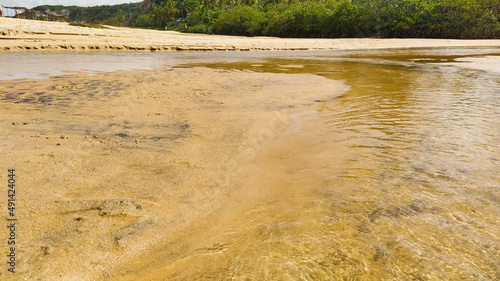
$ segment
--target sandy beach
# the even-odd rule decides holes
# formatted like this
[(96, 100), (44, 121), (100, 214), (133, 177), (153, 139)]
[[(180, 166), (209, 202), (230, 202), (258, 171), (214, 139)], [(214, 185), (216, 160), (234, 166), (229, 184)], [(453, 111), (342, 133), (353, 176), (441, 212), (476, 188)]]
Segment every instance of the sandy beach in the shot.
[[(331, 162), (354, 163), (357, 158), (348, 159), (345, 147), (333, 143), (331, 135), (326, 138), (305, 136), (299, 132), (322, 132), (329, 123), (310, 116), (327, 109), (332, 100), (340, 99), (354, 86), (346, 84), (347, 78), (332, 79), (323, 73), (348, 73), (325, 64), (305, 66), (284, 60), (276, 62), (269, 60), (268, 65), (258, 64), (222, 68), (191, 65), (156, 70), (103, 72), (92, 76), (81, 73), (51, 76), (47, 79), (21, 79), (0, 81), (0, 128), (1, 182), (8, 182), (7, 169), (15, 168), (17, 181), (16, 214), (19, 220), (16, 236), (19, 242), (16, 275), (10, 275), (2, 258), (0, 280), (299, 280), (302, 273), (311, 270), (307, 280), (333, 280), (324, 276), (373, 278), (383, 276), (403, 279), (413, 274), (415, 260), (421, 261), (420, 251), (409, 247), (425, 240), (415, 236), (426, 227), (431, 234), (437, 233), (433, 223), (450, 226), (444, 238), (457, 234), (461, 222), (449, 213), (429, 205), (443, 194), (428, 190), (429, 198), (397, 197), (395, 192), (359, 190), (355, 177), (341, 180), (347, 187), (328, 177), (338, 170)], [(66, 23), (0, 18), (0, 52), (99, 51), (164, 52), (188, 51), (349, 50), (460, 47), (500, 47), (500, 40), (368, 39), (289, 39), (188, 34), (175, 32), (112, 27), (101, 29), (70, 26)], [(487, 259), (500, 251), (496, 242), (482, 252), (488, 238), (473, 240), (465, 254), (489, 262), (477, 276), (492, 276), (499, 263)], [(429, 70), (398, 76), (394, 69), (403, 63), (396, 61), (388, 67), (378, 69), (385, 82), (397, 78), (396, 93), (403, 92)], [(384, 233), (402, 225), (410, 228), (419, 224), (407, 217), (422, 218), (418, 229), (394, 234), (397, 239), (382, 246), (372, 244), (374, 229)], [(429, 278), (466, 276), (440, 270), (467, 263), (457, 257), (450, 266), (446, 264), (429, 274)], [(477, 228), (493, 237), (498, 230), (494, 209), (484, 215), (489, 223)], [(375, 263), (382, 263), (381, 275), (353, 257), (372, 255)], [(274, 253), (260, 256), (259, 265), (239, 252), (245, 244), (246, 253)], [(362, 79), (374, 67), (369, 64), (357, 66), (363, 70), (348, 79)], [(396, 205), (382, 208), (370, 201), (375, 195)], [(328, 234), (321, 238), (303, 234), (315, 227)], [(254, 246), (257, 235), (266, 236), (266, 249)], [(323, 259), (301, 259), (318, 250), (325, 251)], [(290, 217), (290, 221), (273, 222), (274, 213)], [(446, 182), (453, 182), (451, 171), (451, 176), (429, 172), (432, 179), (448, 176)], [(314, 214), (301, 226), (294, 219)], [(376, 89), (369, 85), (355, 93), (366, 93)], [(402, 62), (417, 70), (417, 63), (410, 60)], [(391, 250), (400, 255), (386, 263)], [(496, 157), (487, 167), (498, 170)], [(8, 238), (7, 228), (1, 227), (0, 236)], [(335, 267), (337, 271), (315, 276), (321, 270), (327, 271)], [(313, 69), (317, 74), (301, 72), (303, 67)], [(8, 207), (4, 196), (0, 205), (3, 211)], [(379, 82), (379, 77), (372, 73), (370, 81)], [(346, 242), (350, 234), (361, 239)], [(429, 257), (429, 266), (421, 271), (435, 269)], [(397, 160), (380, 164), (380, 170)], [(412, 94), (406, 94), (401, 101), (411, 100)], [(10, 251), (4, 246), (0, 251), (6, 256)], [(365, 113), (346, 115), (346, 120)], [(293, 208), (303, 203), (307, 208)], [(286, 231), (299, 232), (295, 237)], [(461, 217), (474, 216), (471, 211)], [(255, 236), (246, 235), (249, 228)], [(386, 267), (397, 273), (386, 273)], [(290, 274), (276, 277), (282, 271)], [(353, 131), (368, 125), (360, 124)], [(263, 71), (246, 70), (252, 67)]]
[(108, 29), (103, 29), (71, 26), (67, 23), (59, 22), (50, 22), (0, 17), (0, 51), (47, 51), (51, 50), (86, 51), (201, 51), (248, 51), (271, 50), (344, 50), (367, 49), (402, 48), (454, 47), (465, 47), (469, 46), (483, 47), (500, 46), (500, 40), (468, 40), (428, 39), (378, 39), (374, 38), (352, 39), (288, 39), (264, 37), (243, 37), (197, 34), (141, 29), (124, 28), (108, 26)]

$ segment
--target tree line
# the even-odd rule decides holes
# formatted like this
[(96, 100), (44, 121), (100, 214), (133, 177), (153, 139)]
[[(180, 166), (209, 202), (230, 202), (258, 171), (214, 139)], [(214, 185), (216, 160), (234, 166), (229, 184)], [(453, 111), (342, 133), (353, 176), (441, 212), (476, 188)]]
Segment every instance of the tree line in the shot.
[(321, 0), (317, 1), (279, 0), (144, 0), (143, 2), (106, 6), (85, 7), (71, 6), (37, 6), (36, 10), (69, 11), (69, 21), (133, 27), (181, 30), (188, 26), (187, 31), (204, 33), (208, 31), (219, 34), (253, 36), (263, 35), (268, 36), (310, 38), (376, 37), (397, 38), (459, 38), (463, 39), (500, 38), (500, 0)]

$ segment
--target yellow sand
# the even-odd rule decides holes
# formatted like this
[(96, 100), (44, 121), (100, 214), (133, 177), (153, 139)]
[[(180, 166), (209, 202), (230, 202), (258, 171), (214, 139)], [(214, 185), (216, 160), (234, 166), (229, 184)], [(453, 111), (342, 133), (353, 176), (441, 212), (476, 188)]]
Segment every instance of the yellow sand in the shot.
[(6, 18), (0, 18), (0, 51), (53, 50), (66, 50), (79, 51), (96, 50), (103, 51), (107, 50), (116, 51), (230, 51), (239, 50), (243, 51), (254, 50), (297, 50), (320, 49), (359, 49), (433, 47), (468, 46), (500, 46), (500, 40), (455, 40), (433, 39), (375, 39), (371, 38), (357, 39), (288, 39), (265, 37), (243, 37), (181, 33), (170, 31), (164, 31), (113, 27), (109, 25), (109, 29), (102, 29), (70, 26), (66, 23)]
[[(17, 251), (19, 258), (17, 278), (53, 280), (60, 275), (68, 280), (93, 280), (118, 272), (133, 260), (159, 243), (167, 243), (184, 228), (210, 213), (229, 197), (241, 184), (238, 174), (264, 145), (289, 122), (289, 114), (293, 108), (314, 104), (314, 99), (340, 94), (344, 89), (341, 83), (312, 75), (265, 74), (194, 69), (178, 69), (173, 71), (143, 72), (120, 72), (91, 77), (84, 75), (61, 76), (46, 80), (25, 79), (0, 82), (0, 126), (2, 166), (0, 181), (7, 182), (7, 169), (15, 166), (17, 175), (19, 229), (17, 233), (19, 244)], [(0, 279), (11, 277), (6, 270), (1, 270)], [(2, 237), (8, 237), (4, 226), (1, 230)]]

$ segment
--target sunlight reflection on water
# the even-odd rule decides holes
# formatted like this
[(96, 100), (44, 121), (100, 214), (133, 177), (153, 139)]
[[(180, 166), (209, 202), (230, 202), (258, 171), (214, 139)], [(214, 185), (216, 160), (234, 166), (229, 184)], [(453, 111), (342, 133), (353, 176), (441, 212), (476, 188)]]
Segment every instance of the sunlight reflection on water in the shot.
[[(467, 68), (460, 60), (474, 60), (476, 64), (489, 65), (492, 55), (484, 57), (490, 50), (459, 50), (374, 51), (345, 54), (332, 52), (291, 58), (253, 58), (246, 61), (190, 63), (182, 67), (204, 66), (217, 69), (285, 73), (313, 73), (345, 82), (351, 90), (322, 104), (316, 114), (296, 119), (295, 128), (266, 150), (257, 162), (256, 178), (238, 204), (230, 204), (220, 212), (232, 219), (213, 216), (215, 226), (209, 234), (195, 232), (175, 243), (191, 249), (165, 263), (176, 263), (163, 272), (164, 276), (192, 279), (203, 278), (249, 280), (396, 280), (494, 280), (500, 278), (500, 165), (497, 160), (500, 154), (500, 75), (486, 67)], [(198, 272), (189, 271), (193, 263), (200, 264)], [(264, 187), (266, 192), (254, 194)]]
[(342, 81), (351, 87), (349, 91), (317, 106), (317, 111), (295, 119), (293, 127), (257, 158), (256, 167), (241, 194), (206, 221), (212, 225), (209, 231), (196, 230), (173, 242), (165, 250), (151, 257), (159, 260), (158, 271), (146, 270), (155, 277), (170, 280), (230, 279), (271, 280), (500, 280), (500, 118), (500, 77), (498, 73), (498, 49), (455, 49), (420, 50), (338, 51), (259, 53), (169, 54), (42, 54), (0, 54), (12, 68), (0, 73), (4, 79), (38, 76), (42, 73), (61, 74), (65, 71), (111, 71), (119, 69), (146, 69), (176, 67), (205, 67), (218, 69), (281, 73), (311, 73)]

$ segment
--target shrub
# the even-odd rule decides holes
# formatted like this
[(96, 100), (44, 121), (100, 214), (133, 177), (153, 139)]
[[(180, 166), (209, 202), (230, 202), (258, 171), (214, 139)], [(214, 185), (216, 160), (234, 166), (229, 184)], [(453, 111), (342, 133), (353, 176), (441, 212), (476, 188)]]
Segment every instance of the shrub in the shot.
[(265, 22), (265, 14), (254, 7), (244, 6), (238, 6), (230, 10), (222, 12), (214, 22), (213, 27), (214, 32), (222, 34), (233, 35), (241, 35), (250, 36), (261, 35)]
[(206, 33), (207, 27), (207, 26), (203, 24), (199, 24), (194, 26), (189, 26), (188, 31), (188, 32), (193, 33)]
[(269, 23), (266, 32), (269, 35), (285, 37), (321, 37), (321, 33), (320, 22), (322, 22), (322, 18), (327, 12), (326, 4), (313, 2), (304, 2), (289, 5), (288, 9), (281, 11), (279, 10), (270, 12)]
[(340, 1), (331, 9), (327, 10), (322, 22), (320, 24), (326, 37), (364, 37), (374, 35), (374, 30), (373, 26), (370, 22), (369, 12), (368, 11), (366, 5), (354, 4), (349, 1)]
[(142, 14), (138, 16), (135, 21), (134, 26), (139, 27), (153, 27), (154, 25), (154, 21), (152, 17), (148, 14)]
[(373, 15), (377, 30), (379, 35), (383, 37), (421, 37), (444, 38), (483, 38), (494, 37), (500, 28), (498, 21), (494, 14), (485, 6), (480, 4), (474, 0), (456, 0), (452, 1), (436, 0), (403, 0), (399, 1), (385, 0), (379, 0), (375, 2), (373, 10), (376, 11)]
[(198, 12), (193, 12), (188, 15), (185, 20), (188, 25), (191, 26), (195, 26), (200, 24), (204, 24), (204, 17)]
[(265, 34), (284, 37), (327, 37), (331, 38), (340, 37), (356, 37), (368, 35), (374, 31), (369, 30), (368, 25), (369, 16), (364, 5), (358, 4), (354, 4), (349, 1), (341, 1), (333, 2), (314, 2), (310, 1), (290, 5), (286, 10), (278, 6), (277, 8), (268, 12), (269, 23), (266, 29)]

